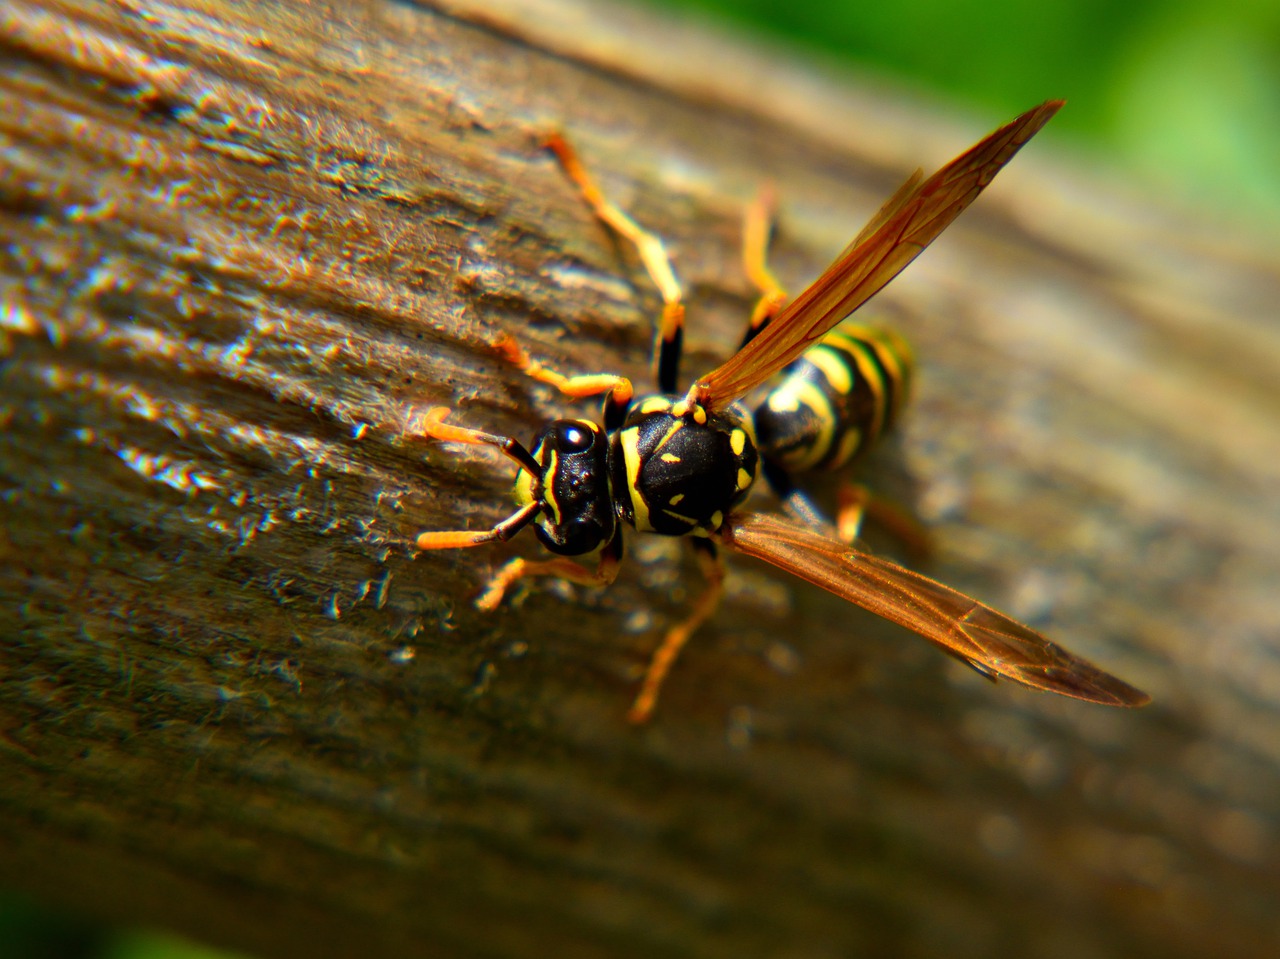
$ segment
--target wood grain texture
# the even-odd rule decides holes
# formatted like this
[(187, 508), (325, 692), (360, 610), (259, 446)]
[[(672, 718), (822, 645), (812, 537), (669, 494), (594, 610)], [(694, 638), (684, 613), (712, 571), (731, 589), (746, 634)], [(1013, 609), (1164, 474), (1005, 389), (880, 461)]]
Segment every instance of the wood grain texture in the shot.
[(411, 436), (416, 414), (445, 402), (465, 424), (527, 437), (563, 404), (498, 362), (487, 346), (505, 329), (563, 368), (645, 375), (657, 300), (637, 262), (595, 223), (537, 141), (549, 127), (565, 129), (612, 197), (668, 239), (690, 296), (689, 374), (707, 369), (737, 341), (751, 298), (737, 259), (741, 208), (766, 177), (783, 198), (774, 265), (793, 290), (814, 277), (912, 168), (934, 168), (1008, 117), (960, 118), (632, 10), (567, 2), (248, 4), (10, 1), (0, 15), (0, 423), (0, 883), (108, 917), (158, 923), (265, 955), (651, 955), (1252, 956), (1275, 941), (1280, 815), (1280, 331), (1275, 248), (1165, 209), (1074, 167), (1050, 128), (871, 309), (898, 324), (923, 358), (916, 408), (864, 477), (928, 519), (941, 547), (928, 573), (1023, 618), (1156, 696), (1146, 711), (1120, 712), (984, 682), (905, 633), (747, 563), (734, 564), (726, 607), (680, 661), (651, 727), (631, 730), (622, 719), (650, 649), (687, 599), (678, 548), (638, 537), (620, 583), (604, 593), (540, 584), (488, 618), (469, 605), (492, 565), (532, 544), (414, 558), (418, 530), (484, 524), (503, 514), (511, 472), (482, 451), (426, 444)]

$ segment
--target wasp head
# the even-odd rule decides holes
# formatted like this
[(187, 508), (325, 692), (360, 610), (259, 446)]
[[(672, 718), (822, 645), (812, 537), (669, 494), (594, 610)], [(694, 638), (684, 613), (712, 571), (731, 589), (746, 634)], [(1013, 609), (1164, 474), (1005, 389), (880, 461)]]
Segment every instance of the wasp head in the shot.
[(541, 469), (537, 475), (522, 471), (517, 478), (515, 496), (519, 504), (541, 503), (536, 523), (537, 537), (550, 551), (564, 555), (581, 555), (595, 550), (612, 538), (617, 522), (610, 486), (608, 462), (609, 437), (598, 425), (588, 420), (565, 419), (552, 422), (535, 437), (532, 454)]

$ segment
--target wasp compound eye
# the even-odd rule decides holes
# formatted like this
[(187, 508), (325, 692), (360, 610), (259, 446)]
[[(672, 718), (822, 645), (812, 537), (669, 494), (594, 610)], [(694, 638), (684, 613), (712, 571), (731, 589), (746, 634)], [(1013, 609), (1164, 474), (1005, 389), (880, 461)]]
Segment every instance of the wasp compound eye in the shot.
[(556, 427), (553, 438), (557, 451), (568, 454), (583, 452), (590, 448), (594, 440), (594, 434), (586, 428), (577, 424), (561, 424)]

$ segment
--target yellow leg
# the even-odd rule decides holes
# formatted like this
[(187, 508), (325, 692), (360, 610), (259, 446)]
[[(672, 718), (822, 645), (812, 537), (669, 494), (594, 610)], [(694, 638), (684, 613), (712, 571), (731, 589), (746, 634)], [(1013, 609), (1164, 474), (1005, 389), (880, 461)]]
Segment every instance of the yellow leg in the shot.
[[(853, 544), (858, 537), (864, 520), (870, 519), (900, 542), (915, 561), (929, 560), (934, 551), (932, 536), (926, 527), (904, 508), (876, 495), (863, 485), (845, 482), (837, 491), (837, 510), (834, 525), (825, 518), (806, 493), (796, 488), (784, 489), (780, 494), (782, 510), (788, 517), (824, 537), (830, 537), (847, 544)], [(782, 476), (782, 482), (790, 484), (789, 478)]]
[(867, 504), (870, 498), (870, 491), (862, 485), (846, 484), (841, 486), (838, 492), (836, 523), (838, 537), (843, 542), (852, 544), (858, 537), (862, 523), (866, 515)]
[(610, 585), (616, 578), (620, 566), (622, 543), (620, 532), (616, 532), (613, 538), (601, 549), (596, 568), (591, 570), (572, 559), (561, 557), (544, 561), (530, 561), (517, 557), (507, 562), (493, 577), (475, 602), (476, 607), (490, 613), (500, 604), (510, 586), (519, 579), (529, 576), (552, 576), (583, 585), (598, 587)]
[(619, 564), (615, 561), (607, 564), (603, 559), (595, 570), (591, 570), (572, 560), (564, 558), (542, 561), (530, 561), (518, 557), (509, 561), (495, 574), (475, 602), (476, 607), (487, 612), (493, 611), (501, 602), (510, 586), (519, 579), (530, 576), (551, 576), (587, 586), (602, 587), (609, 585), (616, 579)]
[(694, 632), (717, 608), (723, 592), (724, 567), (713, 544), (706, 540), (695, 539), (690, 541), (695, 548), (702, 572), (707, 581), (707, 587), (686, 619), (668, 631), (662, 643), (653, 655), (639, 692), (628, 714), (628, 720), (635, 724), (645, 723), (652, 714), (665, 679), (683, 647)]
[(746, 274), (761, 295), (753, 311), (749, 328), (743, 344), (762, 331), (786, 302), (787, 294), (767, 264), (767, 252), (775, 206), (775, 194), (771, 184), (765, 184), (756, 199), (745, 211), (743, 237), (743, 263)]
[(620, 236), (634, 245), (649, 275), (660, 292), (664, 304), (655, 353), (658, 367), (659, 388), (664, 392), (674, 392), (685, 312), (682, 289), (674, 274), (670, 259), (660, 238), (642, 227), (631, 217), (606, 198), (586, 170), (573, 147), (557, 132), (547, 138), (546, 145), (556, 156), (567, 176), (575, 183), (584, 199), (597, 217)]
[(844, 484), (838, 492), (838, 506), (836, 526), (841, 541), (852, 544), (857, 538), (863, 521), (869, 518), (903, 544), (915, 560), (928, 559), (934, 552), (933, 538), (929, 531), (913, 516), (903, 508), (874, 494), (864, 486), (857, 484)]
[(565, 395), (577, 399), (586, 398), (609, 393), (609, 401), (627, 405), (635, 392), (628, 377), (611, 374), (595, 374), (566, 376), (531, 358), (512, 336), (504, 333), (493, 346), (505, 360), (533, 379), (555, 387)]

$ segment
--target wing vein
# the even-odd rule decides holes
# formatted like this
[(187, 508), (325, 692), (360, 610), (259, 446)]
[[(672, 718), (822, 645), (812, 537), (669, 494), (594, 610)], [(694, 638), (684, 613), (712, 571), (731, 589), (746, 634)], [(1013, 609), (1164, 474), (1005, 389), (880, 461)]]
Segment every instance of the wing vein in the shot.
[(728, 549), (768, 562), (881, 617), (910, 629), (986, 675), (1003, 677), (1033, 688), (1106, 705), (1139, 706), (1150, 700), (1146, 694), (1050, 641), (1038, 632), (956, 590), (886, 560), (846, 547), (772, 515), (751, 513), (732, 515), (719, 536)]

